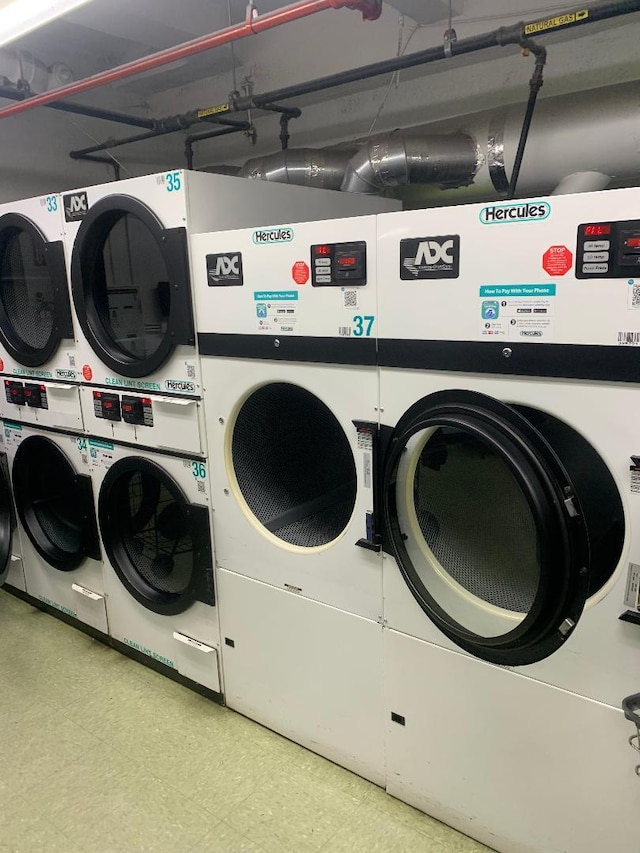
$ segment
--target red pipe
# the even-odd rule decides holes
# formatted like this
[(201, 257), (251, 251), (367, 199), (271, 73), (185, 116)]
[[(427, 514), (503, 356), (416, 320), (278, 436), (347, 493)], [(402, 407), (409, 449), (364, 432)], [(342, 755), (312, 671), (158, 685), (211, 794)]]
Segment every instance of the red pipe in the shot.
[(247, 18), (244, 23), (227, 27), (221, 30), (166, 49), (72, 83), (54, 90), (31, 97), (0, 110), (0, 119), (14, 115), (130, 77), (193, 55), (282, 25), (328, 9), (345, 7), (360, 10), (365, 19), (375, 19), (380, 4), (379, 0), (302, 0), (302, 1), (253, 18)]

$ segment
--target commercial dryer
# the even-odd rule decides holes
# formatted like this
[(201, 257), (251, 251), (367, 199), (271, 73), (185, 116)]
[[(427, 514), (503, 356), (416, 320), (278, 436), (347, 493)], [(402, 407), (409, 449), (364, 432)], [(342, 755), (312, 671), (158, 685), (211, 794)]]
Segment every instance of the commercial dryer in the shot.
[(376, 217), (370, 216), (277, 227), (268, 240), (262, 228), (194, 236), (193, 240), (195, 296), (209, 452), (212, 463), (212, 490), (226, 702), (232, 707), (378, 783), (384, 782), (382, 687), (382, 585), (380, 548), (373, 539), (372, 444), (378, 421), (378, 381), (376, 363)]
[(393, 214), (379, 218), (379, 351), (382, 424), (378, 439), (379, 529), (383, 542), (385, 683), (388, 791), (501, 851), (598, 851), (636, 846), (640, 791), (626, 743), (628, 733), (619, 703), (637, 689), (640, 630), (637, 596), (631, 601), (640, 563), (637, 419), (640, 415), (640, 230), (638, 189)]

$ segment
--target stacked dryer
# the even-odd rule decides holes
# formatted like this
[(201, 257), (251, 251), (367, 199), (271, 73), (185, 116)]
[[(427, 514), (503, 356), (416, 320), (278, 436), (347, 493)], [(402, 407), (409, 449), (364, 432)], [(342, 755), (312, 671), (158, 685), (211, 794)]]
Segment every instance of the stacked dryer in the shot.
[(74, 331), (71, 315), (64, 252), (61, 200), (57, 194), (4, 205), (0, 214), (0, 340), (3, 381), (0, 409), (3, 419), (3, 441), (16, 505), (24, 574), (17, 559), (7, 581), (57, 611), (62, 612), (106, 634), (107, 629), (100, 558), (88, 467), (81, 457), (83, 424), (80, 403)]
[[(266, 229), (254, 229), (196, 236), (193, 240), (197, 315), (209, 450), (217, 463), (212, 479), (225, 693), (229, 706), (378, 783), (384, 784), (384, 728), (382, 698), (382, 593), (381, 556), (373, 535), (373, 439), (378, 423), (378, 384), (376, 364), (376, 221), (374, 215)], [(361, 198), (361, 209), (383, 209), (392, 203)], [(337, 195), (334, 209), (355, 203)]]
[[(227, 177), (178, 171), (74, 191), (63, 196), (67, 254), (70, 269), (73, 309), (80, 333), (78, 345), (83, 410), (102, 544), (106, 556), (104, 573), (110, 633), (115, 644), (216, 692), (221, 691), (217, 658), (219, 642), (210, 515), (210, 481), (212, 464), (203, 424), (202, 384), (192, 306), (189, 238), (192, 232), (249, 225), (267, 226), (282, 219), (332, 215), (338, 194)], [(342, 203), (349, 213), (367, 208), (366, 200), (346, 197)], [(226, 274), (233, 271), (222, 258), (211, 271)], [(231, 307), (223, 303), (218, 309), (227, 313)]]
[(638, 189), (396, 214), (379, 218), (379, 348), (383, 454), (378, 472), (384, 550), (385, 662), (388, 791), (501, 851), (596, 851), (636, 848), (640, 792), (627, 742), (628, 728), (620, 708), (623, 697), (638, 691), (640, 642), (637, 588), (640, 557), (637, 423), (640, 418), (640, 230)]

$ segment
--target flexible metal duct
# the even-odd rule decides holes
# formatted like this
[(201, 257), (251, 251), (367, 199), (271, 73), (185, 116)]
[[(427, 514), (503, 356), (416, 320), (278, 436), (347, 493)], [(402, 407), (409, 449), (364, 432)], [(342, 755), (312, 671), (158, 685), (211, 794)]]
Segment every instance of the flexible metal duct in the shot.
[(245, 178), (336, 190), (340, 189), (352, 152), (299, 148), (301, 149), (290, 149), (260, 158), (248, 160), (241, 169), (239, 175)]
[(341, 187), (342, 191), (362, 193), (376, 193), (387, 187), (411, 184), (432, 184), (444, 187), (461, 187), (471, 183), (479, 165), (479, 154), (476, 142), (469, 136), (464, 134), (436, 135), (407, 137), (396, 135), (383, 139), (371, 141), (350, 160)]

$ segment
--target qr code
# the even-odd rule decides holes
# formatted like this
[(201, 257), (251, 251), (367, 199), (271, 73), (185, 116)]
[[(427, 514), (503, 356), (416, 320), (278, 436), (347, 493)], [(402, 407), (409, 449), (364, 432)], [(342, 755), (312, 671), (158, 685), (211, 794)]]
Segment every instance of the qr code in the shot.
[(358, 308), (358, 290), (344, 290), (344, 308)]
[(184, 459), (183, 462), (183, 467), (189, 469), (191, 468), (191, 461), (187, 459)]
[(84, 465), (88, 465), (89, 463), (88, 453), (82, 453), (81, 456), (82, 462)]
[(347, 337), (351, 335), (351, 327), (349, 326), (340, 326), (338, 329), (338, 335), (340, 336)]
[(197, 491), (200, 493), (206, 493), (206, 489), (204, 481), (198, 481), (197, 484)]
[(189, 379), (195, 379), (196, 373), (195, 364), (191, 363), (186, 363), (186, 367), (187, 377)]

